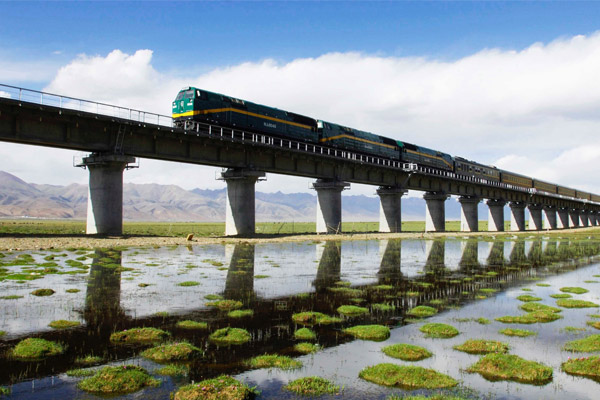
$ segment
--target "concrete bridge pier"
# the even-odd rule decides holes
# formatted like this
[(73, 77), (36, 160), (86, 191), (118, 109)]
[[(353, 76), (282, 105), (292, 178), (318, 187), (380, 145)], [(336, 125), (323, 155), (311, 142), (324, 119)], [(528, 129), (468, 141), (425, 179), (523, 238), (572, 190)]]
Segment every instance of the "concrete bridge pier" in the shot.
[(221, 178), (227, 183), (226, 215), (225, 236), (244, 235), (255, 235), (255, 183), (265, 177), (265, 172), (241, 169), (229, 169), (221, 174)]
[(511, 223), (510, 227), (511, 231), (525, 231), (525, 212), (524, 212), (526, 205), (522, 202), (510, 202), (509, 206), (511, 210)]
[(461, 196), (458, 201), (461, 203), (461, 223), (460, 230), (464, 232), (478, 232), (478, 205), (481, 200), (477, 197), (465, 196)]
[(579, 210), (575, 209), (571, 209), (570, 211), (569, 209), (569, 223), (568, 227), (571, 228), (575, 228), (579, 227)]
[(570, 224), (569, 209), (567, 208), (561, 207), (557, 209), (557, 229), (565, 229), (569, 228)]
[(87, 168), (89, 172), (88, 201), (87, 213), (86, 234), (115, 235), (122, 235), (123, 217), (123, 172), (129, 164), (135, 162), (135, 158), (130, 156), (111, 154), (93, 153), (83, 159), (77, 166)]
[(488, 219), (488, 231), (499, 232), (504, 231), (504, 206), (506, 205), (506, 201), (499, 199), (488, 199), (486, 202), (489, 208)]
[(580, 219), (580, 226), (585, 227), (589, 226), (589, 211), (585, 210), (581, 210), (579, 215)]
[(528, 204), (528, 208), (530, 215), (530, 219), (529, 230), (539, 231), (543, 230), (542, 210), (542, 206), (538, 204)]
[(350, 186), (348, 182), (318, 179), (313, 185), (313, 189), (317, 190), (317, 208), (316, 233), (341, 233), (342, 229), (342, 199), (341, 192)]
[(438, 192), (427, 192), (423, 197), (426, 202), (426, 223), (425, 232), (445, 232), (445, 201), (450, 197), (447, 194)]
[(543, 229), (546, 229), (553, 230), (557, 229), (557, 211), (556, 207), (552, 206), (543, 206), (543, 214), (544, 218), (543, 225)]
[(590, 226), (597, 226), (598, 224), (598, 216), (596, 211), (590, 211)]
[(379, 232), (401, 232), (401, 197), (407, 193), (407, 190), (400, 187), (386, 187), (382, 186), (377, 189), (377, 193), (380, 198), (380, 209)]

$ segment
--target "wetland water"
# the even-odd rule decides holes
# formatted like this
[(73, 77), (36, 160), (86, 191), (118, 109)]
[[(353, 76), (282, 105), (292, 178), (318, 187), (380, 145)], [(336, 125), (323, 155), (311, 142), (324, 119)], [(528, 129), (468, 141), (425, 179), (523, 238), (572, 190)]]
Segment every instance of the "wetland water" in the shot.
[[(104, 358), (97, 366), (131, 364), (142, 366), (161, 381), (161, 385), (117, 398), (167, 399), (180, 386), (226, 373), (260, 390), (259, 399), (301, 399), (281, 387), (298, 377), (321, 376), (342, 387), (339, 394), (319, 398), (366, 399), (385, 399), (394, 394), (401, 397), (415, 394), (458, 393), (465, 398), (529, 399), (551, 398), (596, 399), (600, 384), (591, 379), (571, 376), (561, 370), (561, 363), (572, 357), (588, 356), (595, 353), (572, 353), (562, 350), (564, 343), (600, 332), (586, 323), (600, 314), (599, 308), (563, 308), (561, 318), (549, 323), (507, 324), (494, 320), (500, 316), (525, 314), (517, 297), (526, 294), (541, 298), (540, 302), (554, 307), (561, 287), (580, 287), (589, 290), (572, 298), (600, 303), (600, 242), (592, 238), (546, 237), (502, 237), (496, 241), (490, 238), (446, 238), (442, 240), (399, 240), (207, 245), (143, 248), (7, 252), (0, 256), (0, 332), (0, 385), (11, 389), (10, 399), (85, 399), (100, 398), (76, 388), (80, 378), (66, 376), (68, 370), (81, 367), (75, 360), (92, 354)], [(481, 357), (452, 349), (468, 339), (500, 340), (510, 346), (509, 353), (553, 367), (553, 381), (542, 385), (486, 380), (481, 375), (465, 371)], [(114, 344), (109, 339), (112, 332), (139, 327), (155, 327), (170, 332), (172, 340), (185, 340), (202, 349), (204, 355), (182, 365), (190, 370), (183, 376), (171, 377), (156, 373), (162, 366), (139, 355), (150, 346)], [(453, 390), (405, 390), (377, 385), (358, 378), (361, 369), (383, 362), (432, 368), (461, 382)], [(304, 311), (316, 311), (343, 318), (339, 323), (311, 326), (321, 350), (306, 356), (294, 350), (294, 332), (303, 326), (293, 322), (292, 314)], [(64, 354), (34, 361), (19, 361), (9, 354), (20, 340), (34, 336), (64, 344)], [(295, 370), (253, 369), (245, 365), (249, 358), (265, 354), (285, 354), (302, 362), (303, 366)], [(410, 343), (427, 348), (434, 356), (418, 362), (406, 362), (386, 356), (380, 348), (394, 343)], [(380, 323), (392, 329), (388, 340), (379, 342), (355, 339), (341, 331), (348, 326)], [(209, 333), (228, 326), (247, 329), (252, 338), (243, 345), (219, 346), (208, 340)], [(418, 328), (433, 321), (454, 325), (461, 334), (449, 339), (427, 338)], [(238, 301), (254, 314), (236, 318), (208, 304), (216, 298)], [(421, 320), (406, 313), (418, 304), (437, 308), (437, 315)], [(344, 304), (366, 307), (369, 313), (355, 317), (342, 317), (336, 309)], [(537, 334), (529, 337), (508, 337), (497, 332), (505, 328), (529, 329)], [(207, 330), (185, 330), (175, 325), (184, 319), (208, 323)], [(80, 326), (59, 331), (47, 325), (55, 320), (79, 321)], [(37, 289), (52, 289), (55, 293), (49, 296), (31, 295)]]

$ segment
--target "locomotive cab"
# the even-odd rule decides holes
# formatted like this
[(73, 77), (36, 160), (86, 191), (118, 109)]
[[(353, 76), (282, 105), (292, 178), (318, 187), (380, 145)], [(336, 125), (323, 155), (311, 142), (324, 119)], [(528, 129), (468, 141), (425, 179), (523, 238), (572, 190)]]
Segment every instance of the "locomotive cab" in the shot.
[(202, 94), (200, 90), (192, 87), (188, 87), (181, 90), (172, 104), (172, 117), (176, 125), (182, 124), (184, 120), (188, 120), (194, 118), (194, 111), (196, 99), (201, 98)]

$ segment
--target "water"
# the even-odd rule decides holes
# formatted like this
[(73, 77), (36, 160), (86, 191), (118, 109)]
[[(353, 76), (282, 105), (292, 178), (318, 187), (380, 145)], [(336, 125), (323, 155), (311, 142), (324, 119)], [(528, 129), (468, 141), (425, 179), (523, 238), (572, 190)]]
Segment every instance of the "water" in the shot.
[[(118, 398), (166, 398), (181, 385), (227, 373), (261, 390), (260, 399), (298, 398), (281, 387), (297, 377), (320, 375), (343, 387), (340, 395), (329, 397), (348, 399), (384, 399), (393, 394), (433, 393), (426, 391), (407, 391), (375, 385), (357, 378), (361, 369), (382, 362), (417, 365), (435, 369), (461, 381), (460, 388), (473, 398), (524, 399), (553, 398), (593, 399), (600, 385), (590, 379), (573, 377), (560, 371), (560, 364), (573, 354), (560, 351), (565, 342), (597, 332), (586, 324), (599, 309), (564, 309), (562, 319), (546, 324), (520, 325), (495, 322), (497, 316), (522, 314), (516, 296), (528, 293), (542, 298), (543, 304), (556, 305), (550, 296), (564, 286), (581, 286), (591, 291), (573, 298), (598, 302), (600, 283), (586, 283), (597, 279), (600, 269), (595, 259), (600, 253), (600, 241), (559, 237), (503, 238), (498, 240), (470, 239), (319, 242), (187, 246), (173, 247), (28, 252), (34, 258), (13, 266), (8, 263), (25, 253), (8, 253), (0, 260), (4, 265), (0, 278), (0, 296), (24, 296), (16, 299), (0, 299), (0, 330), (7, 332), (0, 339), (3, 354), (22, 339), (34, 336), (67, 344), (66, 354), (37, 362), (23, 362), (4, 356), (0, 359), (0, 385), (12, 387), (11, 398), (34, 399), (97, 398), (76, 388), (79, 378), (66, 377), (65, 371), (75, 368), (74, 359), (91, 354), (103, 356), (108, 364), (133, 363), (153, 371), (163, 366), (138, 356), (148, 346), (110, 344), (110, 333), (134, 327), (149, 326), (165, 329), (177, 340), (187, 340), (205, 351), (204, 357), (190, 363), (190, 376), (179, 378), (161, 377), (161, 386)], [(499, 340), (510, 344), (510, 353), (551, 366), (554, 370), (554, 380), (543, 387), (505, 381), (493, 382), (463, 371), (480, 358), (451, 348), (471, 338)], [(293, 313), (312, 310), (335, 316), (340, 305), (357, 303), (372, 310), (367, 316), (345, 319), (343, 323), (315, 327), (322, 350), (312, 355), (300, 355), (293, 350), (295, 329), (300, 328), (290, 319)], [(427, 339), (418, 329), (424, 322), (407, 320), (405, 311), (419, 304), (435, 306), (441, 312), (425, 322), (446, 322), (458, 328), (461, 334), (451, 339)], [(301, 370), (250, 370), (243, 361), (267, 353), (288, 354), (303, 362)], [(395, 343), (410, 343), (428, 348), (435, 356), (416, 363), (408, 363), (383, 355), (381, 347)], [(392, 328), (390, 338), (383, 342), (355, 340), (340, 331), (347, 326), (373, 323), (384, 324)], [(219, 347), (207, 340), (210, 332), (228, 326), (246, 328), (253, 337), (245, 346)], [(207, 294), (242, 301), (244, 309), (253, 309), (254, 317), (234, 319), (208, 305)], [(207, 331), (187, 331), (175, 327), (177, 321), (189, 319), (208, 322)], [(538, 336), (523, 338), (502, 336), (498, 330), (509, 327), (538, 331)], [(61, 319), (80, 321), (81, 327), (58, 331), (48, 327), (49, 322)], [(38, 288), (52, 288), (56, 293), (45, 298), (29, 294)], [(377, 302), (396, 306), (395, 310), (383, 312), (369, 308)], [(363, 291), (349, 296), (330, 290), (346, 286)], [(564, 330), (568, 326), (588, 328), (576, 335)], [(492, 322), (484, 326), (471, 319), (485, 317)], [(199, 282), (198, 286), (178, 286), (185, 281)], [(487, 294), (483, 288), (498, 290)], [(80, 290), (70, 294), (67, 289)]]

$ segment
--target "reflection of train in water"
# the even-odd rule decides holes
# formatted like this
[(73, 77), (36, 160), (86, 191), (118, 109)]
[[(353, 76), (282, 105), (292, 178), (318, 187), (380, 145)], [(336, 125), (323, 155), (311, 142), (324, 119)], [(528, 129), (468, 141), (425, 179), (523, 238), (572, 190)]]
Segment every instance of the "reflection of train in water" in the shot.
[(188, 87), (180, 91), (172, 105), (172, 115), (175, 125), (180, 126), (187, 120), (213, 123), (309, 143), (319, 143), (325, 146), (342, 149), (371, 156), (376, 156), (452, 172), (463, 176), (474, 177), (554, 194), (600, 202), (600, 196), (560, 186), (471, 161), (427, 148), (324, 121), (286, 111), (257, 104), (192, 87)]

